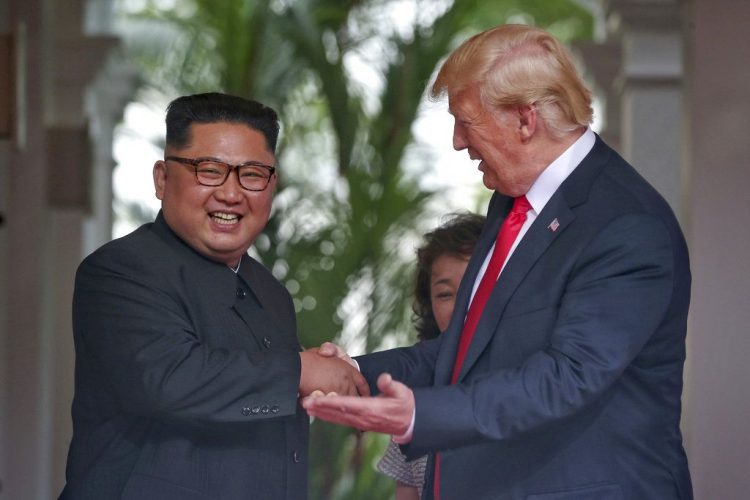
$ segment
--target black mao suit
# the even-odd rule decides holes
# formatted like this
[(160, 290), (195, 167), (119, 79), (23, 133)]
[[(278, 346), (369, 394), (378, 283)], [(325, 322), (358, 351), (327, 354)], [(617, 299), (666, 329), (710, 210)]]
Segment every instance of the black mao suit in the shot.
[(106, 244), (84, 260), (77, 271), (73, 309), (76, 367), (73, 418), (74, 432), (68, 458), (66, 487), (62, 499), (196, 500), (201, 499), (306, 499), (307, 478), (308, 419), (297, 400), (300, 366), (294, 309), (289, 294), (267, 269), (245, 254), (238, 273), (193, 251), (169, 229), (160, 213), (154, 224), (146, 224), (128, 236)]
[[(413, 440), (403, 449), (412, 457), (441, 450), (440, 486), (441, 500), (479, 499), (594, 500), (663, 500), (692, 498), (691, 485), (679, 428), (686, 327), (690, 289), (690, 275), (687, 248), (677, 222), (666, 202), (633, 168), (597, 137), (594, 147), (551, 197), (511, 256), (487, 302), (456, 385), (449, 384), (460, 332), (475, 279), (513, 200), (495, 193), (488, 211), (488, 221), (460, 287), (450, 327), (440, 338), (411, 347), (357, 358), (371, 386), (379, 373), (386, 371), (415, 389), (416, 413)], [(425, 497), (433, 494), (431, 457)]]

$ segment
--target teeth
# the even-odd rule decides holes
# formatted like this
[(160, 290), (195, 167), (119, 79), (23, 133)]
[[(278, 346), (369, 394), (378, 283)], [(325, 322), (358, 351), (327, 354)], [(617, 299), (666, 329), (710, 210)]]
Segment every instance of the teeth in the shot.
[(222, 224), (234, 224), (238, 222), (239, 216), (235, 214), (225, 213), (220, 212), (216, 212), (211, 214), (211, 216), (217, 223)]

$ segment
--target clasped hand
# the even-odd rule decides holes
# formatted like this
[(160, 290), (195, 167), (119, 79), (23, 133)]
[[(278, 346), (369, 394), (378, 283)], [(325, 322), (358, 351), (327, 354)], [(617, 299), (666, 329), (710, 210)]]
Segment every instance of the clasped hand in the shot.
[[(400, 436), (408, 430), (414, 413), (415, 403), (413, 391), (403, 384), (393, 379), (390, 374), (384, 373), (378, 377), (377, 384), (380, 394), (375, 397), (354, 397), (341, 393), (326, 391), (322, 389), (315, 391), (303, 399), (302, 403), (309, 415), (334, 423), (350, 426), (365, 431), (371, 431)], [(317, 351), (318, 356), (328, 356), (343, 360), (351, 365), (355, 365), (342, 349), (334, 344), (324, 343)], [(369, 391), (367, 395), (359, 393), (363, 396), (369, 396)]]
[(339, 357), (320, 354), (318, 348), (313, 348), (299, 353), (301, 362), (301, 370), (299, 392), (302, 397), (308, 396), (314, 391), (320, 391), (324, 393), (333, 393), (351, 396), (369, 396), (370, 392), (369, 387), (365, 379), (353, 364)]

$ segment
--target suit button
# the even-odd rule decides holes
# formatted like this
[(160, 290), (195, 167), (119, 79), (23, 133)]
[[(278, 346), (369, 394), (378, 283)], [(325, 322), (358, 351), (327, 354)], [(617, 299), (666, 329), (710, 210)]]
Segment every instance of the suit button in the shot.
[(241, 411), (241, 412), (243, 416), (247, 416), (250, 415), (251, 411), (252, 410), (248, 407), (243, 407)]
[(255, 415), (259, 413), (260, 411), (260, 407), (256, 406), (255, 406), (251, 408), (251, 413)]
[(266, 348), (269, 350), (272, 344), (270, 339), (266, 337), (263, 338), (263, 343)]
[(262, 406), (260, 411), (261, 411), (262, 414), (268, 414), (270, 410), (268, 406), (264, 405), (265, 406)]
[(280, 410), (279, 406), (277, 405), (273, 405), (270, 410), (271, 412), (271, 413), (275, 414), (279, 412)]
[(292, 454), (292, 458), (294, 463), (298, 463), (301, 461), (301, 457), (299, 452), (296, 450), (294, 450)]
[(245, 297), (246, 295), (246, 294), (245, 290), (241, 288), (237, 288), (236, 292), (236, 296), (241, 299)]

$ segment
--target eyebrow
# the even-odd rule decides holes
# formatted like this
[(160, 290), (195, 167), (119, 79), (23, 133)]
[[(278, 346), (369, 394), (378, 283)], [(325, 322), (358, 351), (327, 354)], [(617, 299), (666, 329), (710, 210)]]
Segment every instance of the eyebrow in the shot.
[(275, 167), (275, 165), (270, 165), (264, 162), (257, 160), (249, 160), (239, 164), (233, 164), (224, 160), (215, 157), (207, 156), (193, 158), (196, 162), (208, 161), (225, 164), (229, 166), (237, 167), (238, 166), (254, 166)]
[(431, 283), (432, 285), (445, 284), (450, 284), (450, 278), (443, 278), (439, 280)]

